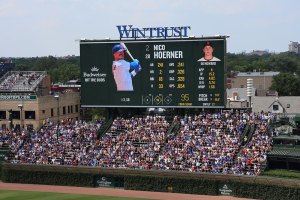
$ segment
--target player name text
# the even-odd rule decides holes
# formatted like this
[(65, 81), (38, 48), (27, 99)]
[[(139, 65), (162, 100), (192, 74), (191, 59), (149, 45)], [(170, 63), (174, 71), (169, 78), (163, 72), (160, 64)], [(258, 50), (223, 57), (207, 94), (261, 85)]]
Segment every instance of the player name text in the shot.
[(154, 59), (171, 59), (176, 58), (178, 59), (183, 58), (183, 52), (181, 51), (166, 51), (165, 49), (165, 45), (154, 45), (154, 49), (153, 56)]

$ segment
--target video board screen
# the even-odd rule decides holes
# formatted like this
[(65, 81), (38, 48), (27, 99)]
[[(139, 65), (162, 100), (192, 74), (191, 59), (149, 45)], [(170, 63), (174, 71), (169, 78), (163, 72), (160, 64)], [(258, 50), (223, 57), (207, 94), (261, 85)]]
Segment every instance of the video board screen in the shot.
[(187, 107), (210, 108), (224, 108), (225, 101), (224, 96), (225, 85), (224, 78), (224, 69), (225, 39), (219, 38), (205, 38), (197, 39), (150, 40), (126, 40), (122, 41), (118, 40), (97, 40), (81, 40), (80, 45), (81, 87), (81, 103), (82, 107)]

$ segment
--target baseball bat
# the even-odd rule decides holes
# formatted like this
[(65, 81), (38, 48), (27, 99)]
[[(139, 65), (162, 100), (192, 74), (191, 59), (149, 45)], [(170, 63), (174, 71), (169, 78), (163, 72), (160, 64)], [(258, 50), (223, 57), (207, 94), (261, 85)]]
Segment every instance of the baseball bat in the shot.
[[(129, 50), (125, 44), (126, 43), (120, 43), (120, 44), (126, 51), (126, 52), (133, 61), (134, 59), (132, 55)], [(139, 67), (139, 71), (141, 71), (141, 67)]]
[(126, 51), (126, 52), (133, 61), (134, 59), (129, 50), (125, 44), (126, 43), (120, 43), (120, 44)]

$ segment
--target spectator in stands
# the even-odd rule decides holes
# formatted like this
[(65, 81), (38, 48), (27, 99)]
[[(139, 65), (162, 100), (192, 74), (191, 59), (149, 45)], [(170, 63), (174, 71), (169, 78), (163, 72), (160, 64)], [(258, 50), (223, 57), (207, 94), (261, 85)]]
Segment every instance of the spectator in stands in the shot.
[[(25, 129), (21, 132), (13, 132), (6, 130), (0, 130), (0, 141), (2, 145), (6, 144), (10, 146), (11, 155), (10, 162), (19, 163), (84, 166), (100, 167), (146, 169), (167, 170), (245, 175), (260, 175), (261, 167), (266, 160), (266, 153), (271, 149), (272, 137), (268, 135), (268, 123), (273, 116), (268, 113), (259, 114), (222, 112), (224, 113), (203, 113), (183, 117), (175, 116), (173, 123), (179, 125), (179, 130), (166, 135), (170, 126), (164, 116), (149, 116), (125, 118), (118, 117), (113, 122), (110, 130), (101, 137), (97, 138), (97, 131), (104, 124), (102, 120), (92, 123), (67, 119), (62, 120), (57, 136), (57, 126), (49, 122), (37, 132), (30, 133)], [(257, 128), (247, 144), (239, 151), (243, 139), (242, 135), (247, 125), (255, 124)]]

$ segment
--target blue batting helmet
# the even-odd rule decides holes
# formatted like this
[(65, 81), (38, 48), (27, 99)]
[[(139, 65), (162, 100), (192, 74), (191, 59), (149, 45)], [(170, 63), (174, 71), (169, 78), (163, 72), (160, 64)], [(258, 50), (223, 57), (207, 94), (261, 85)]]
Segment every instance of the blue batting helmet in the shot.
[(123, 48), (124, 47), (119, 44), (117, 44), (113, 46), (112, 51), (113, 54), (119, 52), (125, 51), (125, 49)]

